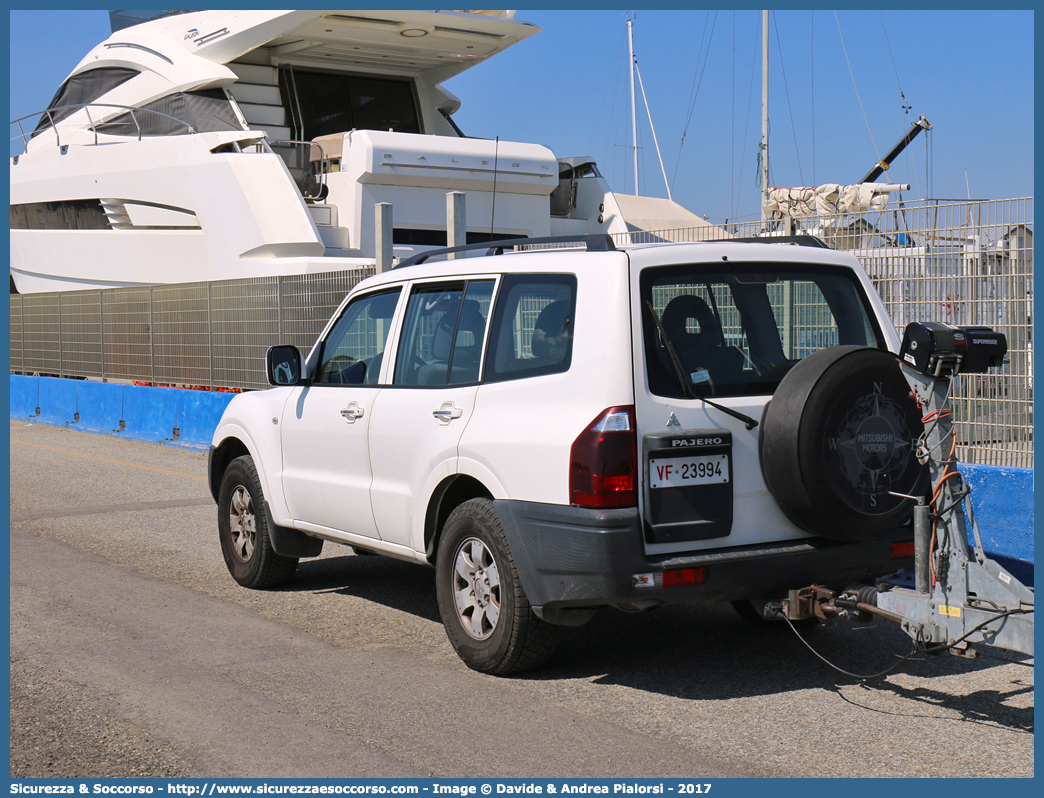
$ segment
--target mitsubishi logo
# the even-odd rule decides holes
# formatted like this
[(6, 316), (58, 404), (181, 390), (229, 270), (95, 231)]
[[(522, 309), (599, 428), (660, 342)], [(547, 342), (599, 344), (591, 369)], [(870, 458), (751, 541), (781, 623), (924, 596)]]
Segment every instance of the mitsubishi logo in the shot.
[(667, 421), (665, 426), (669, 427), (676, 426), (681, 427), (680, 423), (672, 411)]

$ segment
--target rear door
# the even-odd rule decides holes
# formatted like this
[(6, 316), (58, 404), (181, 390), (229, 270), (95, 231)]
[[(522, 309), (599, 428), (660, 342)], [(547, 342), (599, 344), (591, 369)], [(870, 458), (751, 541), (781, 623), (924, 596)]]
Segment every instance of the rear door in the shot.
[[(754, 544), (806, 535), (783, 515), (763, 482), (758, 449), (759, 426), (747, 430), (745, 422), (711, 405), (717, 403), (758, 422), (778, 383), (798, 361), (818, 350), (840, 344), (881, 345), (868, 316), (859, 282), (849, 268), (792, 262), (741, 261), (730, 253), (727, 266), (721, 261), (647, 267), (633, 274), (633, 289), (640, 302), (641, 323), (637, 324), (636, 407), (643, 489), (640, 497), (650, 551), (674, 551)], [(687, 381), (699, 398), (687, 398), (679, 382)], [(673, 364), (663, 337), (670, 340), (680, 369)]]
[(473, 412), (481, 370), (488, 317), (496, 280), (487, 277), (462, 280), (413, 283), (410, 291), (398, 339), (392, 381), (375, 399), (369, 431), (369, 454), (373, 479), (370, 493), (376, 526), (382, 539), (407, 546), (414, 546), (416, 507), (444, 477), (456, 472), (458, 441)]
[[(600, 319), (585, 318), (580, 325), (589, 334), (579, 342), (586, 359), (573, 358), (577, 325), (577, 278), (574, 274), (529, 272), (505, 275), (500, 285), (490, 327), (488, 352), (475, 412), (459, 444), (459, 471), (470, 473), (513, 499), (562, 504), (569, 504), (569, 452), (571, 443), (604, 405), (607, 380), (603, 341), (595, 325), (609, 317), (608, 305), (593, 297), (585, 310), (596, 313)], [(603, 283), (611, 284), (620, 270), (605, 267)], [(629, 350), (625, 327), (619, 337)], [(630, 395), (620, 404), (630, 404)]]

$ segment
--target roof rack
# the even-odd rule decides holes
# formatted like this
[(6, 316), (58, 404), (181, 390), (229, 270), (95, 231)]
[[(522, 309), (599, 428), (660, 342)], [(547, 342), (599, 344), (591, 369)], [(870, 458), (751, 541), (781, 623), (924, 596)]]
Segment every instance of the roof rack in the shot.
[(614, 251), (616, 247), (611, 236), (605, 233), (599, 234), (570, 235), (527, 238), (520, 238), (478, 243), (430, 250), (413, 256), (399, 263), (394, 268), (402, 268), (422, 264), (431, 257), (460, 252), (487, 249), (485, 256), (494, 256), (503, 254), (504, 250), (510, 247), (569, 243), (584, 244), (588, 252)]
[(831, 248), (826, 242), (814, 236), (803, 234), (804, 235), (750, 237), (727, 239), (729, 241), (743, 243), (786, 244), (819, 248)]

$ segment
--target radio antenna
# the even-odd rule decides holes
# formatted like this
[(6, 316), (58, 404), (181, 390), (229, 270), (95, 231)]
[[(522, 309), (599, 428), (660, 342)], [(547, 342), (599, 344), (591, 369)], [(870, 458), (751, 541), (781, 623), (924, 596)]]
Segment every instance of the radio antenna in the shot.
[(499, 136), (497, 136), (495, 140), (495, 152), (494, 167), (493, 190), (491, 214), (490, 239), (491, 241), (493, 237), (494, 227), (496, 192), (499, 144)]

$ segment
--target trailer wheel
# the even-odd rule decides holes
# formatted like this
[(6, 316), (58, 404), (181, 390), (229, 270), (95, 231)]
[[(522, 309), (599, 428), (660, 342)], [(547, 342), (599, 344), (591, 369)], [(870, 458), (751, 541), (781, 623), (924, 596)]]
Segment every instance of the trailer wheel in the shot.
[(767, 487), (786, 516), (802, 529), (830, 539), (853, 542), (878, 538), (909, 520), (914, 502), (892, 494), (924, 495), (928, 472), (915, 458), (916, 442), (924, 431), (920, 413), (894, 353), (855, 345), (824, 349), (802, 360), (784, 377), (764, 413), (759, 441), (761, 465)]

